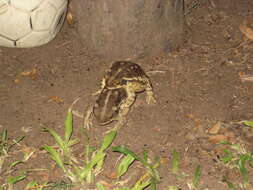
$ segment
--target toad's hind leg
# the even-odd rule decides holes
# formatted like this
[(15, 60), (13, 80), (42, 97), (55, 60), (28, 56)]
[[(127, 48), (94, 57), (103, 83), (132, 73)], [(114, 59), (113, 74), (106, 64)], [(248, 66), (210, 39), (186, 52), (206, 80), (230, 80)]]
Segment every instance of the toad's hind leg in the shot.
[(149, 104), (155, 104), (156, 102), (156, 101), (153, 90), (152, 86), (150, 81), (148, 79), (147, 84), (147, 85), (145, 89), (146, 91), (146, 102)]
[(115, 126), (115, 128), (119, 128), (123, 126), (127, 123), (127, 115), (132, 105), (135, 101), (136, 97), (136, 94), (128, 89), (127, 90), (128, 96), (126, 100), (122, 102), (120, 107), (118, 117), (117, 122)]

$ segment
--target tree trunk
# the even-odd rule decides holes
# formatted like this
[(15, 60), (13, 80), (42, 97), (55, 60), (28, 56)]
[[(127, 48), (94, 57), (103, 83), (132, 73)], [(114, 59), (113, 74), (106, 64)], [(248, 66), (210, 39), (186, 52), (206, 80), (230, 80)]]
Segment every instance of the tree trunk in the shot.
[(83, 43), (90, 50), (96, 54), (105, 58), (114, 59), (123, 59), (135, 57), (135, 58), (149, 55), (153, 55), (166, 50), (168, 52), (178, 47), (183, 40), (184, 35), (184, 0), (73, 0), (73, 6), (76, 11), (77, 21), (77, 29)]

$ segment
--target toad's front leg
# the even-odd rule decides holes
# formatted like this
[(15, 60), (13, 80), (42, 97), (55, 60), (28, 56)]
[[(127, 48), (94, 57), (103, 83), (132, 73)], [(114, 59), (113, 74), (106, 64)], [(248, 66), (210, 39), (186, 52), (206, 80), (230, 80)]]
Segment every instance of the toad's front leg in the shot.
[(116, 128), (120, 128), (125, 125), (126, 125), (127, 121), (127, 115), (129, 112), (131, 107), (135, 101), (136, 97), (136, 96), (135, 92), (132, 91), (126, 87), (127, 94), (128, 94), (127, 98), (123, 101), (121, 103), (118, 116), (117, 122), (115, 126)]
[(149, 104), (156, 104), (156, 100), (154, 94), (152, 86), (150, 82), (148, 82), (147, 86), (145, 90), (146, 90), (146, 102)]

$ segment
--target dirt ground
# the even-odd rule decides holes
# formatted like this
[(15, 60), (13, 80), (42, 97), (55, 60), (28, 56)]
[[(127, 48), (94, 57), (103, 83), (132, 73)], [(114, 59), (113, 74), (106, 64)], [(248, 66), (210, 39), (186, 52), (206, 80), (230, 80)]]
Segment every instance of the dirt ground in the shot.
[[(225, 177), (232, 182), (238, 183), (243, 181), (237, 169), (229, 169), (220, 162), (221, 147), (215, 143), (215, 139), (209, 138), (212, 136), (233, 142), (244, 144), (248, 151), (253, 151), (253, 130), (240, 124), (241, 120), (253, 120), (253, 81), (247, 80), (247, 76), (253, 76), (253, 42), (245, 37), (239, 28), (245, 18), (253, 15), (253, 0), (224, 0), (216, 1), (210, 0), (202, 2), (193, 9), (188, 9), (193, 2), (186, 2), (187, 13), (186, 18), (187, 25), (185, 43), (178, 51), (174, 52), (136, 60), (147, 73), (152, 81), (157, 101), (157, 105), (149, 105), (145, 103), (145, 92), (139, 95), (128, 116), (128, 125), (121, 129), (113, 145), (125, 145), (139, 154), (145, 148), (153, 155), (160, 155), (164, 160), (159, 170), (163, 177), (157, 189), (165, 189), (172, 185), (178, 186), (181, 190), (188, 189), (186, 183), (192, 179), (193, 173), (197, 165), (201, 165), (202, 170), (200, 188), (209, 190), (228, 189), (227, 184), (223, 182)], [(64, 179), (61, 170), (57, 169), (48, 155), (41, 151), (41, 147), (46, 144), (52, 145), (56, 143), (48, 133), (41, 132), (42, 126), (50, 127), (62, 134), (64, 122), (67, 110), (74, 100), (81, 98), (74, 106), (75, 110), (84, 111), (94, 98), (91, 94), (97, 91), (104, 73), (108, 67), (109, 63), (88, 54), (84, 47), (79, 43), (75, 28), (65, 24), (63, 29), (52, 42), (41, 47), (29, 49), (16, 49), (0, 48), (0, 131), (7, 128), (11, 138), (25, 135), (26, 137), (20, 145), (36, 149), (35, 153), (29, 162), (19, 168), (48, 168), (51, 172), (33, 172), (24, 182), (35, 180), (42, 181), (58, 181)], [(183, 180), (171, 176), (171, 153), (174, 148), (181, 154), (180, 171), (190, 175)], [(108, 177), (111, 172), (118, 155), (109, 151), (104, 172), (99, 179), (111, 182)], [(89, 131), (94, 146), (100, 142), (103, 134), (111, 126), (105, 127), (96, 126)], [(82, 119), (74, 116), (74, 137), (80, 137), (80, 129), (82, 125)], [(215, 126), (219, 125), (220, 130), (211, 134), (207, 131)], [(138, 169), (129, 171), (133, 176), (129, 183), (135, 179), (134, 175), (142, 171)], [(24, 72), (34, 70), (33, 74), (26, 76)], [(12, 159), (19, 155), (14, 153)], [(251, 184), (253, 178), (251, 169)]]

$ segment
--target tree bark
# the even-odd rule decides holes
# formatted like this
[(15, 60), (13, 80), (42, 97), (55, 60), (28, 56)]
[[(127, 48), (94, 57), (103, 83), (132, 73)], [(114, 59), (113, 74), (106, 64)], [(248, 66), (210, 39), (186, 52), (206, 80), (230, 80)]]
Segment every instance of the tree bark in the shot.
[(104, 58), (114, 59), (123, 59), (135, 57), (139, 57), (156, 54), (163, 51), (169, 52), (178, 47), (182, 43), (184, 35), (184, 0), (73, 0), (73, 6), (76, 11), (77, 21), (77, 30), (83, 44), (91, 51)]

